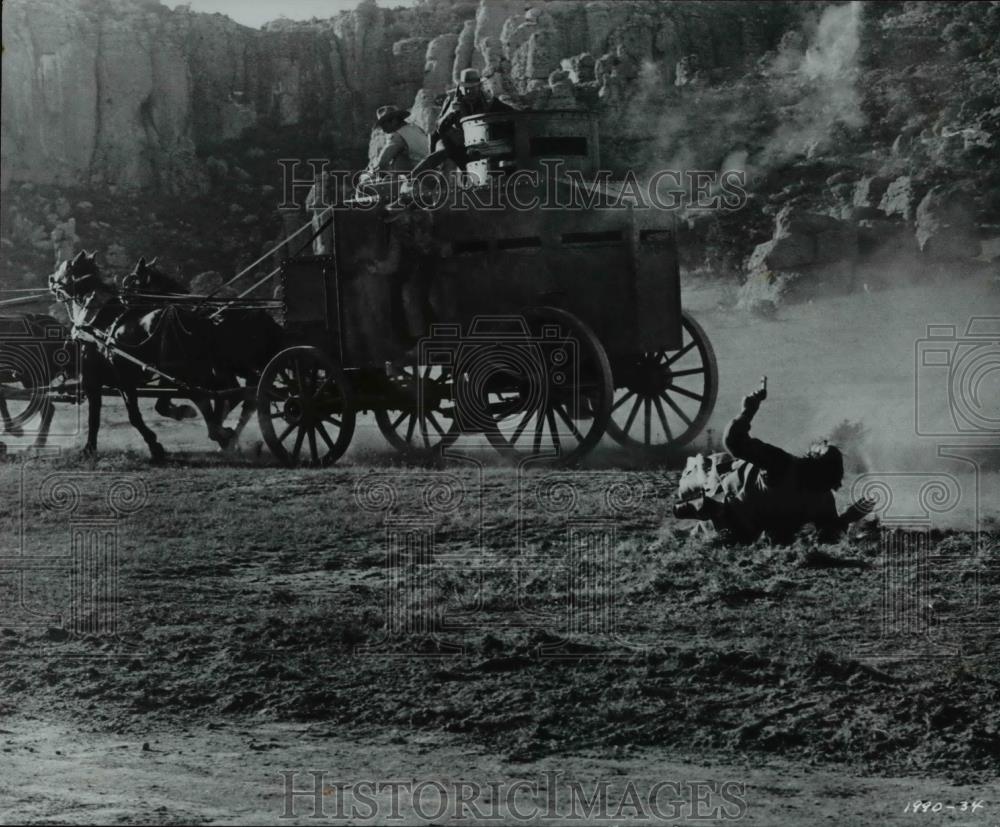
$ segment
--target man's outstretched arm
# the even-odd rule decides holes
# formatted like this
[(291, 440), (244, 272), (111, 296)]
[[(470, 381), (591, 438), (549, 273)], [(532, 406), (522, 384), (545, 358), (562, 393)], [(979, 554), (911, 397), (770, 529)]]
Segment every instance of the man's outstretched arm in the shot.
[(766, 389), (763, 385), (760, 389), (744, 397), (742, 412), (729, 423), (724, 435), (724, 443), (726, 448), (734, 457), (745, 460), (771, 473), (779, 475), (784, 473), (794, 458), (782, 449), (750, 436), (750, 428), (752, 420), (766, 396)]

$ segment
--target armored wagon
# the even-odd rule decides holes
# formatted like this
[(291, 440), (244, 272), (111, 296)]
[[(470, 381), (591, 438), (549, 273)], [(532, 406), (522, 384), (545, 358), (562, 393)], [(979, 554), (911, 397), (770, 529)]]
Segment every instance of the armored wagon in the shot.
[(572, 464), (595, 446), (605, 433), (635, 451), (665, 455), (693, 439), (707, 423), (717, 394), (717, 367), (711, 346), (698, 322), (682, 311), (674, 216), (667, 211), (631, 207), (614, 198), (615, 185), (593, 178), (599, 167), (599, 139), (595, 117), (580, 111), (531, 111), (470, 116), (462, 121), (470, 161), (464, 179), (440, 172), (406, 183), (408, 190), (381, 182), (331, 214), (333, 247), (325, 254), (285, 260), (281, 271), (283, 322), (289, 345), (267, 367), (258, 386), (258, 418), (267, 446), (286, 463), (329, 464), (346, 451), (359, 412), (372, 411), (384, 436), (400, 451), (440, 452), (465, 436), (483, 437), (504, 456), (545, 463)]

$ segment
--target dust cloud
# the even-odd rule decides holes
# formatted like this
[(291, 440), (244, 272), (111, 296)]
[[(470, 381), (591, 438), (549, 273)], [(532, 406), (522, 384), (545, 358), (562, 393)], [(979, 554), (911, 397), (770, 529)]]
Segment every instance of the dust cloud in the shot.
[[(742, 396), (756, 387), (761, 375), (769, 376), (769, 396), (754, 422), (754, 434), (793, 453), (804, 453), (815, 440), (829, 438), (845, 451), (848, 473), (840, 499), (848, 500), (853, 486), (890, 479), (896, 511), (916, 514), (936, 486), (949, 492), (943, 506), (930, 516), (939, 527), (969, 527), (975, 519), (1000, 516), (1000, 457), (996, 429), (1000, 416), (1000, 354), (993, 340), (966, 336), (970, 319), (977, 317), (1000, 319), (1000, 297), (987, 279), (956, 279), (950, 284), (912, 285), (913, 271), (896, 274), (883, 272), (861, 272), (861, 279), (890, 286), (783, 307), (772, 320), (720, 308), (718, 291), (694, 286), (685, 289), (684, 304), (706, 328), (719, 360), (720, 396), (710, 426), (716, 449), (728, 420), (739, 411)], [(925, 365), (922, 354), (929, 348), (946, 354), (947, 364)], [(954, 336), (944, 335), (928, 343), (928, 325), (946, 333), (954, 327)], [(992, 435), (981, 424), (993, 420)], [(966, 380), (975, 377), (975, 396)]]

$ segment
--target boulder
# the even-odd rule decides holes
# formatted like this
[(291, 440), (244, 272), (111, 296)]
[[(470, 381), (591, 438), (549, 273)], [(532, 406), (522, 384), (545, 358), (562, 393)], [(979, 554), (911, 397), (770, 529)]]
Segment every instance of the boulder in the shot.
[(592, 53), (601, 54), (606, 51), (610, 34), (612, 29), (611, 11), (607, 2), (588, 2), (585, 8), (587, 29), (589, 41), (589, 49)]
[(810, 266), (793, 270), (777, 272), (764, 267), (750, 273), (738, 292), (737, 307), (757, 312), (772, 312), (779, 304), (810, 300), (825, 295), (847, 292), (854, 287), (855, 279), (854, 262), (840, 261), (831, 264)]
[[(473, 66), (473, 58), (475, 51), (475, 20), (466, 20), (460, 33), (459, 33), (454, 55), (452, 74), (452, 83), (457, 85), (462, 70)], [(478, 66), (474, 68), (482, 68)]]
[(445, 91), (450, 87), (451, 83), (453, 65), (455, 61), (455, 51), (458, 40), (458, 34), (449, 33), (434, 38), (428, 42), (425, 56), (423, 82), (422, 89), (430, 92), (432, 96)]
[(519, 3), (518, 0), (489, 0), (489, 2), (480, 2), (475, 18), (474, 42), (477, 50), (482, 52), (484, 42), (489, 39), (495, 39), (498, 43), (505, 23), (510, 18), (523, 12), (523, 3)]
[(920, 200), (920, 186), (909, 176), (901, 176), (889, 183), (878, 205), (879, 209), (887, 216), (899, 216), (907, 221), (912, 221), (918, 204)]
[(812, 236), (800, 234), (789, 234), (774, 238), (757, 246), (751, 255), (748, 266), (751, 273), (761, 269), (780, 270), (788, 270), (814, 263), (816, 259), (816, 242)]
[(974, 221), (975, 215), (975, 206), (969, 193), (962, 188), (938, 186), (931, 189), (920, 202), (915, 215), (915, 235), (920, 251), (935, 260), (941, 261), (973, 259), (979, 256), (980, 245)]
[[(766, 254), (765, 261), (772, 268), (787, 269), (808, 264), (823, 264), (845, 259), (854, 259), (857, 253), (857, 235), (854, 225), (829, 215), (807, 211), (791, 204), (781, 209), (776, 217), (774, 242), (779, 242)], [(803, 258), (810, 249), (812, 258)]]
[(547, 103), (548, 107), (554, 109), (571, 109), (577, 107), (574, 85), (570, 79), (568, 72), (560, 69), (552, 72), (547, 80), (551, 93)]
[(562, 68), (568, 72), (569, 78), (574, 84), (589, 83), (595, 81), (595, 67), (596, 61), (592, 54), (585, 52), (562, 61)]
[(392, 45), (393, 91), (399, 100), (408, 100), (422, 86), (424, 79), (425, 59), (430, 40), (422, 37), (413, 37), (397, 41)]
[(528, 79), (547, 79), (551, 73), (559, 68), (560, 59), (557, 50), (557, 37), (551, 29), (540, 29), (532, 34), (528, 42), (525, 75)]
[(881, 202), (890, 183), (889, 179), (879, 176), (866, 176), (858, 181), (854, 187), (852, 202), (855, 206), (877, 208)]
[(802, 278), (801, 274), (792, 272), (784, 273), (776, 273), (766, 268), (762, 268), (752, 272), (738, 291), (736, 305), (737, 309), (753, 312), (766, 317), (772, 316), (778, 305), (783, 302), (794, 289), (795, 283)]
[(838, 219), (828, 215), (806, 211), (793, 206), (786, 206), (778, 212), (775, 223), (775, 237), (798, 234), (813, 235), (835, 230), (844, 223)]

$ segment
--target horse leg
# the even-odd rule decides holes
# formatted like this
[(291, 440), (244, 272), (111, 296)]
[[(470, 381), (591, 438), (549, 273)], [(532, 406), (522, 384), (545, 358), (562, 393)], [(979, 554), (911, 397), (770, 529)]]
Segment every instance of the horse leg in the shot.
[(154, 408), (159, 415), (179, 421), (196, 417), (197, 413), (191, 406), (174, 404), (170, 397), (160, 397), (155, 404)]
[(98, 432), (99, 432), (102, 402), (102, 391), (103, 385), (99, 371), (95, 367), (85, 368), (83, 380), (84, 390), (88, 404), (88, 435), (84, 450), (85, 454), (96, 454)]
[(233, 433), (232, 429), (223, 427), (219, 419), (219, 412), (223, 409), (204, 397), (191, 397), (191, 400), (201, 413), (206, 423), (209, 438), (217, 442), (223, 450), (227, 449), (232, 441)]
[(40, 426), (34, 444), (34, 448), (44, 448), (47, 442), (47, 438), (55, 412), (55, 407), (50, 399), (45, 399), (42, 406)]
[(19, 426), (14, 424), (10, 414), (6, 399), (2, 391), (0, 391), (0, 418), (2, 418), (4, 431), (14, 437), (19, 437), (23, 435), (23, 429)]
[(121, 394), (126, 406), (130, 424), (142, 435), (150, 451), (151, 457), (154, 462), (160, 462), (165, 458), (166, 452), (158, 441), (156, 435), (144, 422), (138, 404), (138, 396), (134, 387), (121, 389)]
[(235, 431), (234, 438), (238, 440), (242, 432), (256, 411), (256, 404), (254, 399), (246, 399), (242, 405), (240, 416)]
[[(248, 395), (245, 388), (245, 393), (242, 404), (239, 417), (232, 438), (234, 446), (238, 444), (241, 435), (244, 429), (256, 411), (256, 403), (255, 396), (252, 391)], [(256, 382), (253, 377), (247, 377), (246, 386), (256, 388)]]
[[(230, 413), (240, 404), (230, 395), (217, 397), (214, 404), (215, 420), (225, 434), (225, 444), (221, 446), (226, 450), (237, 449), (239, 435), (249, 418), (245, 411), (241, 411), (240, 418), (235, 429), (225, 427), (225, 422)], [(217, 383), (222, 385), (222, 389), (227, 390), (240, 387), (239, 379), (236, 374), (225, 371), (218, 371), (216, 378)]]

